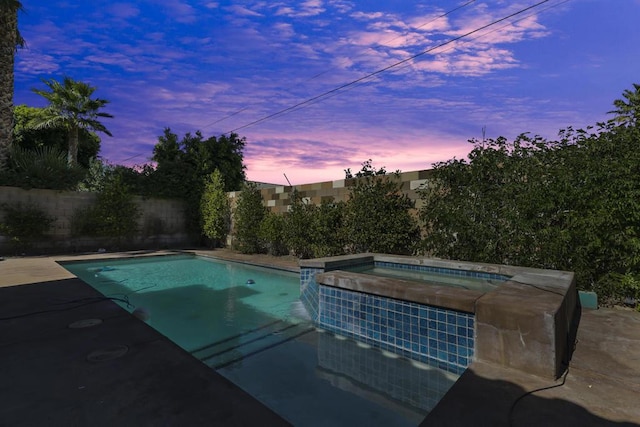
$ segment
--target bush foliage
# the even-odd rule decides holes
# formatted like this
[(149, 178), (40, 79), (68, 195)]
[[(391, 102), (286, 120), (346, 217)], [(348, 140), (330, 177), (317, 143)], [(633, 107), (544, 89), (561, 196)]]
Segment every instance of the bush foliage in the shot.
[(114, 244), (120, 244), (126, 239), (134, 236), (138, 230), (138, 220), (141, 214), (139, 209), (129, 190), (120, 177), (116, 176), (107, 181), (97, 195), (95, 203), (86, 209), (81, 209), (75, 212), (72, 222), (72, 230), (74, 235), (81, 235), (110, 238)]
[(238, 196), (236, 209), (234, 213), (234, 222), (235, 244), (237, 249), (244, 253), (259, 253), (263, 251), (260, 236), (260, 231), (261, 223), (267, 213), (267, 209), (263, 206), (263, 202), (260, 191), (254, 183), (247, 182)]
[(200, 213), (202, 224), (202, 234), (212, 242), (214, 246), (223, 246), (230, 227), (230, 208), (228, 198), (224, 188), (224, 180), (219, 170), (217, 168), (209, 177), (206, 181), (201, 200), (200, 209)]
[(417, 220), (411, 212), (414, 207), (413, 203), (402, 189), (398, 179), (398, 173), (392, 175), (368, 176), (359, 179), (351, 189), (350, 196), (346, 206), (345, 225), (348, 235), (347, 248), (350, 253), (371, 252), (398, 254), (409, 254), (413, 252), (414, 248), (420, 237), (420, 230)]
[(613, 120), (585, 130), (563, 129), (558, 141), (548, 141), (541, 138), (522, 135), (510, 144), (504, 137), (475, 144), (467, 160), (452, 160), (435, 165), (431, 183), (422, 190), (423, 207), (419, 213), (428, 234), (422, 246), (427, 253), (447, 258), (575, 271), (578, 289), (597, 291), (602, 299), (614, 302), (636, 298), (640, 267), (640, 128), (635, 120), (622, 120), (617, 116)]
[(289, 251), (285, 242), (285, 236), (286, 224), (284, 216), (269, 212), (266, 213), (260, 225), (259, 232), (260, 247), (266, 250), (268, 254), (276, 256), (286, 255)]
[(4, 204), (0, 207), (4, 214), (0, 223), (0, 233), (8, 237), (13, 248), (18, 254), (31, 248), (33, 242), (43, 238), (50, 229), (55, 219), (49, 215), (38, 206), (33, 204), (27, 204), (17, 203), (15, 204)]

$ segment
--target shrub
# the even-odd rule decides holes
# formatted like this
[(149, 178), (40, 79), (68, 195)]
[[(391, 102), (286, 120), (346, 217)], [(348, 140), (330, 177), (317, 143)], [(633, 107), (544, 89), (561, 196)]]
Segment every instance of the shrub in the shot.
[(596, 131), (567, 129), (560, 131), (560, 141), (546, 141), (539, 137), (519, 136), (512, 144), (503, 138), (476, 143), (467, 160), (453, 160), (435, 165), (430, 183), (421, 193), (423, 204), (420, 214), (427, 232), (424, 249), (434, 255), (453, 259), (574, 271), (578, 290), (596, 290), (601, 301), (620, 302), (637, 294), (636, 286), (640, 262), (640, 154), (637, 147), (640, 136), (640, 126), (634, 122), (626, 125), (609, 122), (598, 124)]
[(420, 240), (420, 230), (417, 220), (410, 211), (415, 205), (401, 189), (401, 183), (397, 183), (398, 173), (392, 175), (368, 176), (359, 179), (351, 189), (350, 196), (346, 206), (345, 227), (348, 240), (348, 248), (351, 253), (370, 252), (397, 254), (411, 254)]
[(312, 211), (311, 225), (311, 246), (314, 257), (324, 257), (341, 255), (345, 253), (345, 247), (350, 230), (345, 229), (344, 224), (346, 204), (343, 202), (324, 201)]
[(202, 234), (206, 237), (211, 240), (214, 246), (223, 246), (230, 227), (230, 208), (228, 198), (224, 188), (224, 179), (217, 168), (205, 181), (205, 183), (200, 205), (200, 215), (202, 223)]
[(74, 190), (87, 172), (80, 166), (68, 166), (66, 154), (53, 147), (41, 147), (34, 150), (25, 149), (13, 146), (10, 151), (10, 167), (0, 173), (0, 184), (25, 188), (35, 188), (61, 190)]
[(286, 223), (285, 234), (285, 239), (287, 245), (294, 255), (300, 258), (309, 258), (313, 256), (313, 250), (312, 246), (314, 239), (312, 227), (314, 220), (315, 205), (307, 202), (295, 188), (291, 196), (291, 204), (285, 218)]
[(88, 208), (75, 211), (72, 223), (72, 231), (74, 235), (83, 235), (109, 238), (120, 244), (123, 239), (133, 237), (138, 230), (138, 220), (141, 214), (139, 209), (127, 187), (117, 175), (105, 183), (101, 191), (97, 193), (96, 203)]
[(260, 225), (259, 234), (261, 242), (261, 247), (265, 248), (270, 255), (278, 256), (288, 254), (288, 250), (285, 241), (285, 232), (286, 222), (284, 216), (270, 212), (267, 212)]
[(234, 243), (239, 251), (249, 254), (262, 252), (259, 235), (260, 225), (268, 210), (264, 207), (260, 191), (254, 183), (247, 182), (238, 196), (237, 205), (234, 216), (235, 222), (235, 239)]
[(2, 205), (4, 216), (0, 225), (0, 232), (8, 237), (14, 250), (19, 253), (32, 247), (33, 242), (44, 237), (55, 220), (40, 208), (33, 204), (24, 204), (18, 203), (13, 205), (7, 204)]

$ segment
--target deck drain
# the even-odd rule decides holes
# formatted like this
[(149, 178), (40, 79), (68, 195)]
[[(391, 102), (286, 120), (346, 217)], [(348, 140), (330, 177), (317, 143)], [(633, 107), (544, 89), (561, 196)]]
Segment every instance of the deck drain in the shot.
[(100, 362), (112, 360), (120, 357), (126, 354), (129, 350), (128, 346), (124, 345), (117, 345), (97, 350), (92, 352), (87, 356), (87, 360), (91, 362)]
[(68, 325), (69, 328), (75, 329), (82, 328), (86, 328), (96, 326), (102, 323), (102, 319), (92, 318), (90, 319), (85, 319), (74, 322)]

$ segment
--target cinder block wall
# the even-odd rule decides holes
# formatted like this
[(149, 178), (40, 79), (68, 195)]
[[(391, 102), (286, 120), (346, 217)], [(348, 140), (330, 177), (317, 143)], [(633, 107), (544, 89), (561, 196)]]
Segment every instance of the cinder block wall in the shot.
[[(271, 212), (278, 213), (286, 213), (291, 202), (291, 196), (294, 189), (298, 190), (301, 197), (313, 204), (318, 205), (322, 202), (331, 200), (338, 201), (347, 201), (349, 197), (350, 187), (354, 186), (358, 178), (347, 179), (300, 185), (298, 186), (278, 186), (261, 189), (261, 194), (266, 206)], [(402, 184), (402, 188), (406, 193), (410, 199), (416, 202), (416, 208), (420, 208), (420, 201), (417, 190), (422, 184), (424, 184), (433, 171), (429, 170), (420, 170), (422, 171), (405, 172), (400, 174), (399, 180)], [(232, 206), (235, 206), (235, 199), (239, 192), (232, 192), (228, 194), (232, 201)]]
[[(75, 250), (92, 249), (101, 243), (99, 239), (81, 238), (72, 238), (71, 231), (73, 214), (77, 211), (88, 207), (95, 202), (96, 194), (88, 192), (76, 192), (36, 189), (26, 190), (14, 187), (0, 187), (0, 205), (5, 204), (14, 205), (18, 203), (36, 205), (55, 219), (49, 231), (47, 241), (39, 242), (36, 247), (46, 249), (60, 249)], [(187, 244), (189, 240), (185, 227), (183, 202), (179, 200), (151, 199), (144, 199), (140, 197), (134, 197), (141, 211), (138, 227), (139, 232), (133, 242), (141, 247), (159, 245), (172, 245)], [(5, 236), (0, 236), (0, 253), (8, 253), (11, 249), (8, 240)], [(5, 213), (0, 210), (0, 218)]]

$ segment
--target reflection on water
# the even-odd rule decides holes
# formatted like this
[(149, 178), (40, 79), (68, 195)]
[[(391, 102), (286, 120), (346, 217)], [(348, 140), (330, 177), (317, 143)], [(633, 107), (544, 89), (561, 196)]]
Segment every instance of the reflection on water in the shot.
[(328, 380), (336, 386), (356, 394), (361, 393), (368, 395), (374, 392), (398, 402), (404, 403), (428, 412), (433, 408), (458, 378), (459, 376), (434, 367), (403, 359), (394, 359), (380, 351), (366, 348), (351, 340), (343, 341), (335, 339), (330, 333), (318, 335), (318, 357), (319, 375)]
[(431, 367), (417, 365), (413, 362), (399, 357), (388, 357), (376, 349), (361, 347), (357, 342), (347, 339), (339, 339), (332, 334), (315, 330), (250, 355), (237, 362), (219, 369), (220, 373), (271, 408), (294, 425), (313, 426), (417, 426), (457, 379), (456, 375)]

